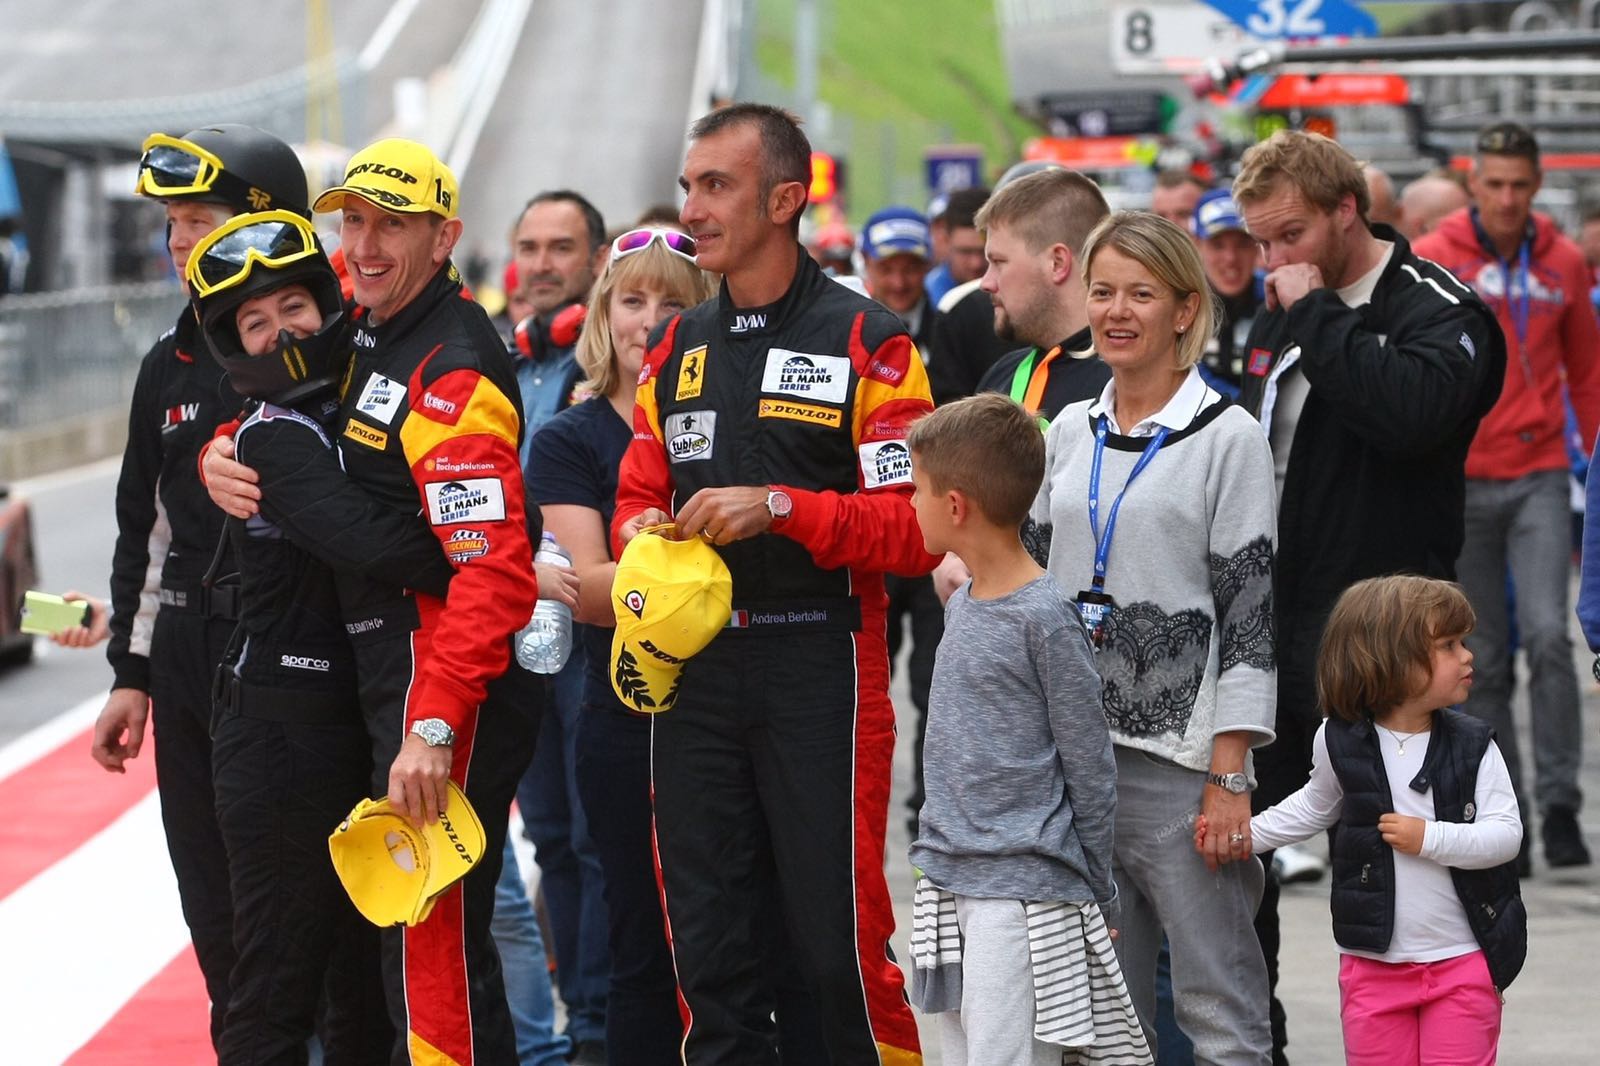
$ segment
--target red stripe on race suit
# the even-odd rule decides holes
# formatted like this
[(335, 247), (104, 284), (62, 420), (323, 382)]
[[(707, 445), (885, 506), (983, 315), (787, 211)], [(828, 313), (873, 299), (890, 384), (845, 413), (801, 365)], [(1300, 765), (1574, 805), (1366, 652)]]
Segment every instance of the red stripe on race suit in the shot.
[(893, 909), (884, 871), (884, 852), (895, 740), (895, 712), (889, 696), (889, 667), (884, 632), (884, 604), (880, 574), (853, 574), (853, 586), (862, 589), (863, 630), (855, 635), (857, 682), (857, 713), (855, 733), (854, 826), (854, 868), (857, 953), (861, 970), (869, 1022), (876, 1043), (916, 1057), (896, 1061), (921, 1061), (917, 1023), (905, 996), (903, 972), (888, 956), (887, 948), (895, 927)]

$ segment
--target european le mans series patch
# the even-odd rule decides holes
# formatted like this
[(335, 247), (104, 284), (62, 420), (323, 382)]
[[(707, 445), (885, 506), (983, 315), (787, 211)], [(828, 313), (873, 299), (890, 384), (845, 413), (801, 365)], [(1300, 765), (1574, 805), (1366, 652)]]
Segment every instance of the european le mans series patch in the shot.
[(427, 483), (424, 487), (430, 523), (435, 526), (474, 522), (502, 521), (506, 516), (503, 489), (499, 480), (494, 477)]
[(357, 411), (368, 418), (386, 425), (391, 425), (396, 414), (405, 401), (406, 391), (404, 385), (374, 372), (368, 379), (356, 404)]
[(896, 484), (912, 484), (912, 467), (910, 451), (902, 439), (863, 443), (858, 450), (864, 486), (868, 490)]
[(832, 403), (844, 403), (849, 386), (851, 363), (847, 357), (800, 353), (773, 347), (769, 352), (764, 370), (761, 391)]

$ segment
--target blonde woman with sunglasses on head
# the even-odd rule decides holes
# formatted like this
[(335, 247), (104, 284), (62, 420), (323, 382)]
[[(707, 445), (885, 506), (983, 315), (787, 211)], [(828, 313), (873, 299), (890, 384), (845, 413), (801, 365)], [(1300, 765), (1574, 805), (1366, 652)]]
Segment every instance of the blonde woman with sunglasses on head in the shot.
[(675, 229), (645, 227), (628, 231), (614, 240), (606, 265), (588, 300), (589, 313), (576, 349), (589, 398), (555, 416), (532, 440), (526, 474), (529, 496), (540, 503), (547, 529), (570, 554), (581, 581), (576, 615), (588, 663), (578, 741), (577, 784), (590, 834), (601, 857), (608, 915), (611, 962), (606, 1024), (608, 1062), (638, 1066), (677, 1063), (682, 1036), (672, 967), (654, 875), (649, 788), (649, 721), (625, 709), (613, 693), (606, 675), (615, 620), (610, 595), (614, 568), (608, 537), (622, 456), (631, 439), (635, 389), (650, 332), (662, 320), (710, 297), (711, 280), (694, 263), (694, 239)]

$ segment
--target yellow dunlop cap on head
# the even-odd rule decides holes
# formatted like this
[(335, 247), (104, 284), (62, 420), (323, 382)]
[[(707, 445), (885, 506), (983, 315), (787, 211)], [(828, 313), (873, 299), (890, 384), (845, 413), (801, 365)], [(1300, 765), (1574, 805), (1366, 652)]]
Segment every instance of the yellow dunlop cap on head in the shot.
[(641, 712), (658, 713), (674, 705), (684, 662), (705, 648), (726, 625), (731, 617), (732, 577), (722, 557), (703, 539), (674, 540), (662, 534), (671, 526), (657, 526), (644, 530), (628, 544), (617, 564), (612, 591), (617, 622), (612, 648), (611, 682), (621, 702)]
[(458, 185), (455, 175), (426, 145), (410, 140), (393, 138), (378, 141), (359, 152), (350, 160), (342, 183), (323, 192), (312, 207), (318, 213), (337, 211), (343, 206), (347, 195), (354, 195), (384, 210), (399, 213), (435, 213), (447, 219), (456, 217), (458, 210)]
[(478, 816), (454, 781), (448, 783), (446, 811), (420, 830), (390, 806), (388, 799), (363, 799), (329, 836), (330, 855), (337, 875), (358, 911), (376, 926), (415, 925), (427, 918), (437, 897), (468, 872), (482, 858), (486, 838)]

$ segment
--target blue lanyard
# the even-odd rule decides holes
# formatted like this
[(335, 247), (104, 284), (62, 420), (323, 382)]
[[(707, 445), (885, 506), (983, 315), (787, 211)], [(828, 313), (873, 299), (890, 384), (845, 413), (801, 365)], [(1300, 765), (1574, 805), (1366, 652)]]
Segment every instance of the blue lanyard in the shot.
[[(1525, 352), (1527, 343), (1529, 323), (1531, 311), (1531, 285), (1529, 241), (1524, 240), (1519, 247), (1519, 272), (1521, 284), (1521, 298), (1519, 302), (1512, 304), (1514, 326), (1517, 336), (1520, 352)], [(1508, 303), (1512, 297), (1508, 292)]]
[(1123, 486), (1111, 506), (1103, 535), (1099, 526), (1099, 490), (1103, 456), (1108, 430), (1108, 420), (1103, 414), (1097, 422), (1095, 442), (1088, 494), (1088, 508), (1091, 531), (1096, 543), (1094, 562), (1093, 591), (1104, 591), (1110, 547), (1120, 506), (1128, 489), (1137, 477), (1149, 464), (1167, 437), (1169, 430), (1166, 426), (1159, 427), (1130, 472)]

